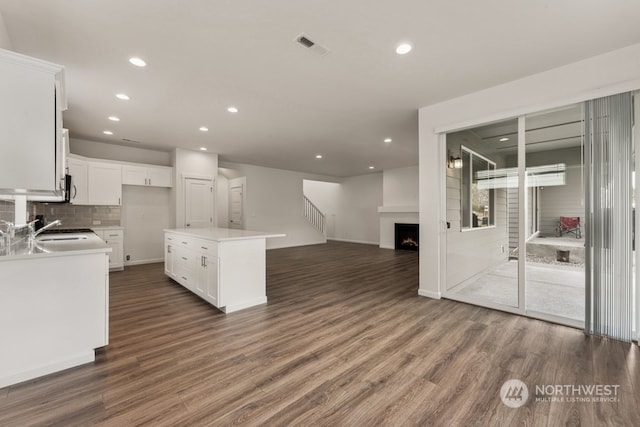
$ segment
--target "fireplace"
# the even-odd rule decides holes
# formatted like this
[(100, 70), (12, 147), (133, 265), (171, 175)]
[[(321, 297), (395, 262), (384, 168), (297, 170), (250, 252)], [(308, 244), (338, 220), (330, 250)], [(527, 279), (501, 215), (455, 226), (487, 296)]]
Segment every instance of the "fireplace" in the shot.
[(404, 250), (419, 251), (419, 224), (395, 223), (395, 250)]

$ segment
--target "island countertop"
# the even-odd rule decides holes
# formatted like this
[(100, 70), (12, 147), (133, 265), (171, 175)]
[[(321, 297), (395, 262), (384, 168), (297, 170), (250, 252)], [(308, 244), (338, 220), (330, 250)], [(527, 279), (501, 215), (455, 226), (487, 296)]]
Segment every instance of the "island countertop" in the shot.
[(167, 232), (186, 235), (203, 239), (221, 242), (226, 241), (260, 239), (279, 237), (285, 237), (285, 234), (277, 233), (271, 233), (246, 230), (223, 228), (178, 228), (174, 229), (166, 229), (163, 231)]

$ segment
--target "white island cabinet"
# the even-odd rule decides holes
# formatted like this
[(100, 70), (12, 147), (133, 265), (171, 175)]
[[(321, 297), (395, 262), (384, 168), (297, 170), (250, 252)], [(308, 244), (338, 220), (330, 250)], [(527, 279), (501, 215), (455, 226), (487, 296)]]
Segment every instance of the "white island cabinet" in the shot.
[(285, 237), (285, 235), (223, 228), (207, 228), (203, 229), (173, 229), (165, 230), (165, 274), (198, 296), (227, 313), (266, 303), (266, 238)]
[(90, 237), (77, 244), (66, 240), (42, 244), (36, 247), (0, 252), (0, 388), (95, 360), (95, 349), (108, 345), (108, 327), (109, 283), (107, 254), (111, 250), (96, 236)]

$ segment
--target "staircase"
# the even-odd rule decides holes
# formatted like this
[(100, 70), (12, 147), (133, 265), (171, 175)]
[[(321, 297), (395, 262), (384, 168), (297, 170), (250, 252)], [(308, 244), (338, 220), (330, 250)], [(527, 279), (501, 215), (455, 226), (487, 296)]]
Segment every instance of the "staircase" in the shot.
[(303, 195), (304, 203), (304, 213), (305, 217), (309, 223), (315, 227), (323, 236), (326, 240), (326, 221), (325, 214), (320, 211), (307, 197)]

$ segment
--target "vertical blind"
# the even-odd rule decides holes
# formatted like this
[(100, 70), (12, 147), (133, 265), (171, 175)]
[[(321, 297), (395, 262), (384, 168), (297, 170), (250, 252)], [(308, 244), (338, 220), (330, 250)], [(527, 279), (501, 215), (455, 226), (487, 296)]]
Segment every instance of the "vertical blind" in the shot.
[(585, 181), (587, 185), (585, 203), (587, 213), (586, 236), (586, 299), (585, 332), (630, 342), (632, 338), (633, 324), (633, 255), (632, 240), (633, 236), (632, 179), (633, 162), (632, 155), (632, 93), (626, 93), (588, 101), (585, 105)]

